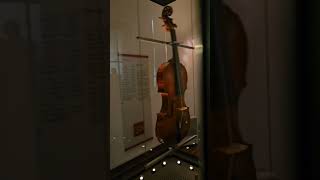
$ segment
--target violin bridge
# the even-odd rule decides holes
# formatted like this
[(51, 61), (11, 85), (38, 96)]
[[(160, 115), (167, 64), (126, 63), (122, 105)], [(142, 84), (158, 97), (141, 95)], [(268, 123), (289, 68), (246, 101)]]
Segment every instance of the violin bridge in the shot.
[(181, 127), (188, 124), (189, 124), (189, 120), (191, 119), (186, 118), (186, 114), (187, 115), (189, 114), (188, 110), (189, 108), (185, 106), (185, 107), (176, 108), (176, 109), (179, 113), (178, 120), (179, 129), (183, 128)]

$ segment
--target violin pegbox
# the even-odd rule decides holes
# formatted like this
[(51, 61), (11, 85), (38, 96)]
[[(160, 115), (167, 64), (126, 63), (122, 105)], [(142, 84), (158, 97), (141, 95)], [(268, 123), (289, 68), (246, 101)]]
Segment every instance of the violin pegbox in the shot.
[(173, 23), (173, 22), (172, 18), (169, 17), (173, 14), (173, 10), (171, 6), (165, 6), (162, 12), (162, 16), (159, 18), (163, 20), (164, 24), (165, 25), (161, 25), (166, 29), (164, 30), (168, 31), (172, 30), (177, 27), (177, 25)]

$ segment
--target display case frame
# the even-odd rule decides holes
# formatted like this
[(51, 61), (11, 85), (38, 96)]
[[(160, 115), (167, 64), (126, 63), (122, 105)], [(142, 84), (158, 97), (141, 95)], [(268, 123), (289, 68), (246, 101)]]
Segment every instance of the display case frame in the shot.
[[(213, 7), (213, 4), (217, 3), (216, 1), (204, 0), (200, 0), (201, 8), (201, 25), (202, 33), (201, 31), (203, 42), (203, 69), (202, 74), (204, 81), (203, 85), (205, 86), (201, 87), (203, 95), (203, 104), (205, 108), (202, 110), (204, 120), (202, 125), (203, 131), (206, 131), (205, 127), (206, 119), (209, 109), (206, 108), (211, 104), (207, 101), (210, 94), (210, 90), (208, 89), (210, 86), (210, 73), (211, 67), (210, 63), (212, 55), (213, 54), (210, 45), (212, 38), (211, 39), (213, 31), (212, 26), (212, 17), (213, 13), (211, 7)], [(113, 179), (125, 178), (127, 176), (134, 177), (138, 175), (144, 171), (144, 165), (149, 162), (155, 159), (168, 151), (168, 148), (170, 148), (170, 145), (162, 144), (157, 147), (127, 162), (115, 168), (110, 171), (110, 178)], [(203, 138), (203, 143), (204, 145), (202, 149), (201, 155), (205, 156), (206, 149), (203, 149), (207, 146), (205, 144), (206, 138)], [(169, 157), (179, 157), (184, 156), (183, 153), (172, 153)], [(201, 174), (205, 175), (205, 171), (206, 169), (204, 164), (201, 164)], [(199, 164), (196, 159), (194, 159), (188, 162), (192, 164), (192, 162)], [(201, 132), (204, 134), (200, 134), (201, 138), (205, 136), (205, 132)], [(205, 161), (202, 162), (205, 163)]]

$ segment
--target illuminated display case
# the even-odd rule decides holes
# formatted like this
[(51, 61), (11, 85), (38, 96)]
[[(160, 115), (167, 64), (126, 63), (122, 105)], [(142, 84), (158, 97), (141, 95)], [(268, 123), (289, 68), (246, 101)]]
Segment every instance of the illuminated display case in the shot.
[[(200, 5), (201, 1), (193, 0), (173, 2), (167, 5), (172, 7), (172, 15), (166, 15), (166, 7), (149, 0), (128, 1), (124, 0), (110, 1), (111, 18), (110, 23), (110, 116), (110, 166), (112, 170), (114, 179), (129, 178), (128, 173), (123, 170), (132, 171), (131, 178), (139, 178), (144, 175), (146, 179), (160, 178), (166, 174), (162, 170), (173, 173), (168, 176), (185, 176), (173, 170), (179, 160), (183, 168), (187, 168), (194, 177), (198, 177), (201, 173), (198, 169), (200, 150), (198, 145), (200, 138), (202, 116), (202, 77), (203, 53)], [(180, 72), (180, 80), (174, 79), (176, 74), (175, 62), (170, 65), (170, 59), (181, 63)], [(178, 104), (185, 109), (180, 114), (175, 112)], [(148, 173), (141, 172), (140, 166), (145, 167)], [(180, 87), (180, 90), (168, 90), (172, 87)], [(133, 166), (131, 170), (127, 168), (129, 164)], [(173, 26), (169, 28), (171, 19)], [(180, 100), (172, 100), (180, 97)]]

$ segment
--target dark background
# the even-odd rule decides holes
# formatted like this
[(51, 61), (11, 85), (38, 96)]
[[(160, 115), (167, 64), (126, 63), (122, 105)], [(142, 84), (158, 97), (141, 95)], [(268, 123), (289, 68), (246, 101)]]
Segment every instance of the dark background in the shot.
[(298, 29), (297, 38), (296, 51), (297, 57), (296, 61), (297, 67), (297, 75), (296, 73), (298, 95), (296, 107), (297, 119), (298, 124), (297, 129), (298, 134), (296, 139), (298, 152), (297, 157), (297, 171), (299, 179), (319, 179), (320, 175), (318, 170), (319, 166), (319, 150), (320, 144), (318, 132), (319, 132), (318, 128), (320, 124), (319, 120), (320, 116), (319, 112), (320, 95), (319, 97), (320, 77), (319, 71), (320, 69), (320, 48), (319, 44), (320, 36), (319, 32), (320, 28), (320, 10), (319, 12), (320, 6), (319, 1), (310, 1), (301, 1), (297, 2), (297, 31)]

